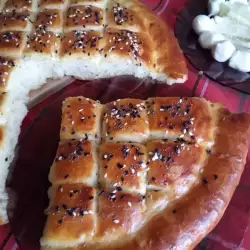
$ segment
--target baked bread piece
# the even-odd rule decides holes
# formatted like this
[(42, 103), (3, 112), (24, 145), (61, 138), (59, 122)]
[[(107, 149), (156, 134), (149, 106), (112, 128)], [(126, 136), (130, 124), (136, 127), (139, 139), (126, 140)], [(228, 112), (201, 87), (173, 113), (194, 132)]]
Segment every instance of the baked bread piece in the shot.
[[(79, 144), (101, 143), (96, 147), (98, 166), (98, 180), (92, 183), (85, 181), (89, 178), (70, 179), (66, 184), (57, 185), (57, 179), (50, 178), (53, 190), (49, 192), (50, 200), (49, 213), (43, 236), (40, 241), (43, 250), (66, 249), (110, 250), (115, 249), (151, 250), (158, 249), (192, 249), (214, 228), (221, 218), (230, 200), (243, 172), (249, 144), (250, 128), (250, 114), (232, 114), (220, 104), (213, 104), (203, 99), (197, 98), (171, 98), (151, 98), (145, 101), (126, 99), (120, 100), (104, 105), (100, 123), (106, 119), (107, 107), (111, 108), (112, 112), (120, 117), (120, 108), (126, 109), (126, 113), (130, 114), (134, 107), (131, 103), (145, 103), (145, 108), (139, 105), (146, 114), (154, 110), (153, 114), (143, 117), (149, 126), (148, 135), (144, 141), (140, 143), (124, 141), (118, 143), (117, 139), (124, 131), (123, 125), (115, 128), (117, 140), (106, 141), (104, 125), (101, 132), (104, 136), (101, 141), (83, 137), (78, 139)], [(89, 156), (81, 153), (78, 159), (74, 157), (69, 161), (74, 165), (78, 162), (82, 170), (96, 171), (91, 168), (87, 162)], [(128, 124), (127, 131), (141, 129), (140, 117), (134, 116), (135, 121)], [(77, 171), (65, 165), (61, 167), (67, 169), (75, 178)], [(79, 97), (67, 99), (63, 104), (76, 101)], [(141, 135), (134, 134), (136, 142)], [(80, 157), (85, 157), (85, 161), (79, 162)], [(59, 145), (59, 153), (64, 142)], [(63, 108), (63, 117), (67, 111)], [(183, 128), (187, 131), (183, 137)], [(81, 192), (84, 196), (80, 199)], [(88, 101), (84, 105), (88, 106)], [(159, 122), (164, 125), (159, 126)], [(173, 129), (168, 128), (173, 125)]]
[[(171, 30), (162, 20), (150, 11), (138, 0), (57, 0), (0, 0), (0, 126), (5, 127), (6, 132), (1, 143), (5, 145), (0, 151), (0, 191), (4, 190), (6, 177), (16, 144), (21, 122), (27, 112), (26, 105), (29, 91), (38, 88), (49, 78), (60, 78), (66, 75), (73, 76), (82, 79), (93, 79), (111, 77), (121, 75), (133, 75), (141, 78), (150, 77), (169, 84), (184, 82), (187, 78), (187, 70), (183, 55)], [(6, 202), (0, 206), (0, 215), (1, 221), (7, 222), (6, 208)], [(4, 192), (0, 192), (0, 204), (5, 198)], [(70, 136), (65, 131), (65, 138)], [(90, 136), (95, 135), (90, 130)], [(80, 135), (81, 131), (76, 136)]]

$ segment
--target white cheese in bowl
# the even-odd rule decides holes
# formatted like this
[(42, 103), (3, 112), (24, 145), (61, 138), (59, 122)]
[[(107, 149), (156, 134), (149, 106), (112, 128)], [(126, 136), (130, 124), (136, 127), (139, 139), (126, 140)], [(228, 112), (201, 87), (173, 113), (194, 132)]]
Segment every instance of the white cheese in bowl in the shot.
[(225, 62), (231, 58), (233, 54), (236, 50), (235, 46), (229, 41), (223, 41), (218, 43), (212, 47), (212, 55), (215, 60), (219, 62)]
[(211, 31), (206, 31), (201, 34), (199, 38), (199, 44), (200, 44), (202, 48), (206, 49), (210, 49), (211, 48), (219, 42), (226, 40), (225, 36), (219, 33), (209, 32)]
[(194, 30), (198, 35), (202, 33), (202, 32), (209, 31), (213, 31), (214, 29), (214, 23), (208, 16), (204, 15), (198, 15), (193, 21), (193, 28)]
[(209, 0), (208, 3), (209, 15), (198, 15), (193, 21), (193, 29), (199, 36), (198, 42), (202, 48), (211, 50), (212, 57), (219, 62), (224, 62), (228, 61), (230, 67), (234, 68), (243, 72), (250, 72), (250, 4), (248, 0)]
[(245, 72), (250, 72), (250, 51), (243, 50), (239, 50), (234, 53), (229, 62), (229, 66), (240, 71)]

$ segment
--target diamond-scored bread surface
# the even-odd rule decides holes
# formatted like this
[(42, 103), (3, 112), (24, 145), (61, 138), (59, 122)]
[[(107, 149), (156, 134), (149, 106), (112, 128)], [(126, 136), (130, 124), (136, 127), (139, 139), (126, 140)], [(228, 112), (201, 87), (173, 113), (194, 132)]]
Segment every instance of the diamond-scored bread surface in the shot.
[[(166, 78), (171, 84), (174, 79), (178, 82), (183, 82), (186, 78), (186, 70), (184, 61), (177, 43), (171, 34), (168, 42), (169, 46), (175, 46), (175, 56), (171, 55), (172, 51), (167, 52), (168, 49), (164, 49), (167, 54), (160, 56), (156, 49), (165, 43), (158, 38), (159, 41), (154, 41), (150, 29), (159, 22), (158, 29), (163, 25), (160, 20), (153, 20), (154, 14), (150, 13), (139, 1), (109, 0), (95, 1), (73, 0), (42, 0), (38, 1), (34, 0), (1, 0), (0, 27), (0, 56), (10, 56), (24, 58), (29, 58), (34, 55), (37, 60), (47, 56), (55, 60), (70, 59), (79, 59), (88, 58), (92, 60), (101, 60), (105, 63), (111, 60), (130, 60), (137, 67), (142, 68), (152, 73), (147, 75), (156, 78)], [(170, 62), (166, 63), (170, 59), (178, 68), (172, 72), (166, 72)], [(144, 11), (148, 12), (148, 20), (138, 15)], [(180, 76), (175, 77), (175, 74)]]
[[(170, 212), (170, 219), (178, 224), (179, 209), (191, 198), (193, 190), (197, 188), (207, 190), (225, 178), (219, 167), (210, 172), (209, 170), (216, 160), (227, 162), (227, 157), (219, 145), (225, 140), (225, 133), (220, 127), (222, 122), (226, 121), (226, 112), (220, 104), (212, 104), (200, 98), (151, 98), (147, 100), (131, 99), (121, 99), (105, 104), (82, 97), (70, 97), (64, 101), (60, 136), (61, 140), (55, 159), (50, 171), (49, 178), (52, 184), (50, 192), (50, 204), (48, 210), (48, 217), (41, 243), (44, 249), (58, 249), (66, 247), (73, 249), (79, 247), (83, 249), (115, 249), (123, 243), (130, 242), (137, 234), (141, 235), (158, 216), (167, 216)], [(142, 244), (132, 249), (159, 249), (152, 246), (146, 248)], [(242, 152), (235, 151), (235, 157)], [(126, 245), (120, 249), (128, 249)], [(154, 234), (161, 233), (157, 230)]]
[[(80, 79), (89, 80), (113, 77), (123, 75), (131, 75), (141, 78), (150, 77), (164, 83), (171, 84), (184, 82), (187, 77), (187, 70), (184, 58), (173, 33), (163, 21), (153, 13), (150, 12), (142, 2), (135, 0), (129, 1), (119, 0), (0, 0), (0, 126), (3, 130), (0, 153), (0, 224), (7, 222), (7, 210), (6, 194), (4, 190), (9, 167), (14, 155), (14, 151), (20, 131), (20, 125), (27, 112), (26, 104), (29, 92), (42, 86), (48, 78), (61, 78), (65, 76), (74, 76)], [(90, 137), (96, 136), (100, 138), (98, 131), (88, 131)], [(76, 130), (75, 139), (82, 135)], [(68, 131), (61, 132), (67, 135)]]

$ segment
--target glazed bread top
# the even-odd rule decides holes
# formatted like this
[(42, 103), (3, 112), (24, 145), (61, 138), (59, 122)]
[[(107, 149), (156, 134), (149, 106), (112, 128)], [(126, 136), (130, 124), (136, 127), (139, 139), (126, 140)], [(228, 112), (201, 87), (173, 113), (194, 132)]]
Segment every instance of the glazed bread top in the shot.
[(184, 57), (174, 36), (168, 25), (148, 9), (138, 0), (127, 1), (123, 0), (91, 0), (0, 0), (0, 135), (1, 139), (0, 150), (0, 224), (7, 222), (6, 206), (8, 197), (5, 191), (5, 184), (10, 163), (14, 155), (14, 151), (20, 131), (20, 125), (27, 112), (26, 104), (28, 100), (28, 95), (31, 90), (39, 88), (49, 78), (61, 78), (67, 75), (82, 79), (93, 79), (106, 78), (123, 75), (130, 75), (140, 78), (151, 78), (167, 84), (182, 83), (187, 79), (187, 70)]
[(249, 141), (250, 126), (250, 116), (246, 114), (232, 114), (220, 104), (213, 104), (201, 98), (149, 98), (148, 100), (126, 99), (119, 100), (103, 105), (96, 101), (81, 97), (71, 97), (64, 101), (60, 135), (61, 139), (55, 159), (50, 171), (49, 178), (52, 185), (49, 191), (50, 204), (48, 210), (48, 217), (41, 243), (43, 249), (146, 249), (193, 249), (215, 226), (222, 216), (240, 179), (245, 164)]
[[(184, 59), (176, 40), (171, 31), (165, 23), (147, 9), (143, 4), (138, 1), (113, 0), (93, 1), (73, 0), (43, 0), (39, 1), (33, 0), (23, 0), (19, 1), (11, 0), (1, 0), (0, 27), (0, 56), (5, 58), (10, 57), (14, 59), (27, 59), (40, 60), (44, 59), (59, 60), (75, 60), (73, 59), (86, 60), (103, 64), (107, 71), (111, 71), (109, 64), (112, 60), (118, 63), (129, 63), (134, 69), (126, 74), (140, 74), (144, 77), (149, 76), (171, 84), (175, 82), (184, 82), (187, 77), (187, 71)], [(118, 75), (122, 73), (117, 70), (113, 75)], [(148, 71), (143, 73), (133, 72), (134, 71)], [(103, 76), (108, 74), (103, 72)], [(5, 65), (2, 62), (0, 66)]]

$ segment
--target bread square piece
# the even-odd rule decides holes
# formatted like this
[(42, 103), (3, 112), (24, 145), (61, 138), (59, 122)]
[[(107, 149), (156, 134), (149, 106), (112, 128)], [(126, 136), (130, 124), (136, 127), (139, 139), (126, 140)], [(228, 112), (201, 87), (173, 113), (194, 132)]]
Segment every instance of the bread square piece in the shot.
[(63, 185), (56, 185), (52, 187), (51, 192), (51, 201), (49, 209), (47, 222), (44, 230), (44, 234), (40, 242), (42, 246), (48, 245), (56, 247), (72, 247), (78, 245), (84, 241), (88, 241), (92, 236), (94, 231), (96, 218), (95, 212), (96, 203), (95, 199), (96, 194), (95, 189), (79, 184), (67, 184)]
[(25, 56), (38, 56), (36, 55), (52, 58), (50, 57), (55, 57), (58, 53), (58, 51), (60, 43), (60, 37), (54, 33), (52, 32), (41, 30), (37, 30), (30, 35), (25, 48), (24, 53)]
[(130, 9), (115, 1), (110, 1), (108, 7), (108, 14), (107, 12), (108, 18), (107, 23), (109, 23), (109, 28), (113, 28), (120, 29), (128, 30), (136, 32), (143, 31), (143, 23), (142, 21), (134, 11)]
[(57, 32), (61, 32), (62, 30), (62, 11), (55, 9), (43, 9), (38, 15), (34, 24), (35, 29), (40, 29), (48, 31)]
[(5, 2), (4, 10), (5, 12), (9, 12), (14, 10), (17, 11), (31, 11), (31, 12), (36, 10), (37, 9), (36, 0), (7, 0), (6, 4)]
[(102, 187), (111, 189), (116, 190), (122, 190), (126, 192), (131, 192), (144, 194), (146, 190), (145, 179), (146, 181), (146, 150), (144, 146), (139, 144), (119, 143), (111, 143), (107, 144), (100, 145), (99, 161), (100, 159), (100, 183)]
[(149, 120), (150, 133), (150, 137), (153, 139), (163, 138), (170, 139), (174, 139), (178, 138), (193, 142), (204, 143), (210, 146), (214, 143), (214, 139), (215, 119), (213, 119), (212, 111), (211, 107), (209, 103), (203, 99), (199, 98), (186, 98), (172, 97), (170, 98), (152, 98), (148, 99), (147, 104)]
[(104, 55), (107, 60), (111, 61), (117, 59), (121, 60), (122, 59), (127, 60), (129, 59), (136, 63), (137, 66), (141, 66), (142, 63), (148, 65), (146, 66), (152, 68), (154, 58), (153, 57), (153, 53), (149, 50), (152, 46), (150, 37), (142, 33), (138, 33), (126, 30), (120, 29), (115, 29), (107, 28), (104, 33)]
[(68, 8), (64, 25), (64, 29), (68, 31), (69, 30), (82, 30), (86, 28), (87, 29), (94, 29), (99, 28), (99, 29), (103, 28), (103, 10), (99, 8), (89, 5), (85, 5), (83, 6), (73, 6)]
[(31, 15), (31, 13), (27, 11), (20, 12), (16, 12), (14, 9), (13, 11), (5, 13), (0, 13), (0, 31), (25, 31), (27, 32), (31, 30), (32, 26), (33, 15)]
[(25, 45), (27, 38), (25, 33), (24, 32), (16, 31), (7, 31), (3, 32), (0, 32), (0, 56), (7, 56), (5, 55), (12, 57), (20, 57), (22, 54), (23, 49)]
[(84, 183), (92, 186), (96, 186), (97, 176), (97, 164), (96, 159), (95, 144), (92, 142), (83, 140), (79, 141), (74, 139), (70, 140), (61, 141), (58, 148), (56, 157), (50, 171), (50, 181), (55, 184), (68, 183)]
[[(0, 91), (4, 91), (6, 89), (8, 82), (9, 77), (11, 73), (15, 66), (15, 61), (13, 59), (9, 58), (0, 57)], [(4, 96), (0, 96), (0, 104), (3, 97)]]
[(68, 98), (64, 101), (63, 106), (62, 122), (61, 129), (61, 134), (60, 132), (61, 139), (80, 139), (93, 140), (100, 141), (100, 118), (102, 106), (100, 103), (94, 101), (87, 98), (79, 97), (71, 97), (73, 98)]
[(135, 232), (140, 225), (143, 220), (143, 213), (145, 210), (145, 196), (133, 195), (120, 192), (115, 194), (104, 191), (99, 192), (99, 211), (97, 221), (97, 230), (96, 237), (102, 240), (107, 240), (105, 239), (113, 240), (118, 238), (122, 236), (127, 236), (127, 234)]
[(144, 141), (148, 138), (149, 134), (148, 118), (146, 113), (145, 102), (141, 100), (135, 99), (122, 99), (124, 100), (119, 100), (106, 104), (104, 108), (103, 133), (103, 137), (105, 141), (127, 141), (136, 142), (140, 143)]
[(207, 155), (205, 149), (200, 146), (177, 142), (171, 142), (161, 140), (157, 141), (152, 141), (147, 143), (148, 159), (148, 165), (149, 169), (148, 174), (148, 184), (151, 189), (173, 189), (174, 186), (174, 192), (178, 192), (178, 189), (188, 190), (190, 186), (197, 178), (198, 173), (202, 170), (205, 164), (205, 160)]
[(102, 33), (95, 31), (71, 31), (66, 33), (65, 33), (62, 39), (62, 46), (61, 44), (60, 54), (61, 58), (65, 59), (74, 58), (81, 58), (79, 59), (85, 58), (87, 59), (92, 58), (92, 60), (94, 56), (98, 58), (99, 60), (101, 48)]

